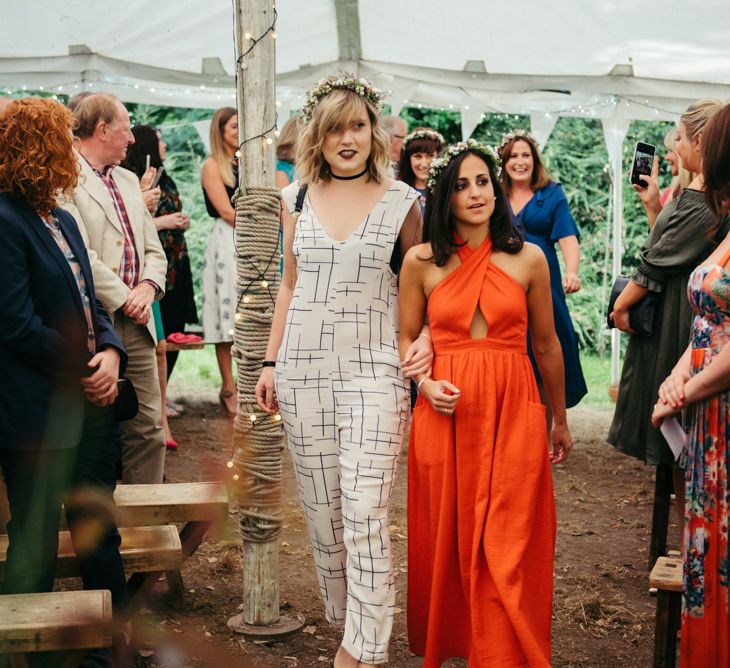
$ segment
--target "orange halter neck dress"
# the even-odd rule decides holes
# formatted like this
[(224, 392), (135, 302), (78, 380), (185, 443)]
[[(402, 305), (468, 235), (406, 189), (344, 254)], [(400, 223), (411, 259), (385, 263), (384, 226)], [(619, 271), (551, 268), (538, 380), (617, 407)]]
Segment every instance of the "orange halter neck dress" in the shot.
[[(428, 316), (434, 348), (433, 378), (450, 380), (462, 393), (453, 415), (439, 415), (421, 395), (415, 405), (410, 438), (408, 476), (408, 628), (411, 651), (425, 657), (424, 668), (438, 668), (448, 657), (466, 657), (470, 668), (549, 667), (554, 547), (556, 520), (545, 416), (527, 350), (527, 297), (523, 287), (491, 262), (492, 245), (489, 238), (477, 249), (459, 248), (460, 265), (434, 289), (428, 301)], [(472, 339), (469, 328), (478, 307), (489, 324), (486, 338)]]

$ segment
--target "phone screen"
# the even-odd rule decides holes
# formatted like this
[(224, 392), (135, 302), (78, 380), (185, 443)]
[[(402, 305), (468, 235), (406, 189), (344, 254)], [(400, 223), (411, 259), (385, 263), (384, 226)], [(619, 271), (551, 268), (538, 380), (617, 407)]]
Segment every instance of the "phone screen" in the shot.
[(158, 169), (152, 184), (151, 185), (151, 189), (153, 189), (158, 186), (160, 180), (164, 171), (164, 167), (160, 166)]
[(637, 141), (635, 149), (633, 163), (630, 178), (631, 183), (645, 188), (645, 182), (638, 177), (641, 175), (651, 175), (653, 161), (656, 149), (653, 145)]

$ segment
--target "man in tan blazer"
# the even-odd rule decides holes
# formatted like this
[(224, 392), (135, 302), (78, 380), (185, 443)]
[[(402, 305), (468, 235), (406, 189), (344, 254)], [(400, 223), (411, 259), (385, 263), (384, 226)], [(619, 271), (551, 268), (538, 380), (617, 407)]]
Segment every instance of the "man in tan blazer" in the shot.
[(164, 433), (161, 427), (161, 400), (155, 352), (156, 334), (151, 311), (152, 302), (162, 296), (165, 286), (167, 263), (153, 220), (145, 206), (139, 181), (133, 173), (118, 166), (125, 156), (128, 145), (134, 142), (127, 110), (118, 99), (108, 94), (98, 93), (83, 99), (74, 111), (78, 125), (76, 131), (80, 176), (72, 201), (60, 204), (74, 215), (88, 249), (97, 296), (107, 309), (128, 354), (128, 363), (125, 375), (131, 380), (137, 392), (140, 408), (134, 419), (121, 423), (123, 434), (123, 482), (128, 483), (162, 483), (165, 451)]

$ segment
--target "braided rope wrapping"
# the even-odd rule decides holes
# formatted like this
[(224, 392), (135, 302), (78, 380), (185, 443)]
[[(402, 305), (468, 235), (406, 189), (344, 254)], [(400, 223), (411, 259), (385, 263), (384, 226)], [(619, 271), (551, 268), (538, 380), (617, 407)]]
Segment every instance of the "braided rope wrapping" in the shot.
[(235, 243), (237, 259), (237, 300), (233, 354), (238, 366), (238, 409), (234, 424), (234, 456), (232, 460), (238, 477), (237, 500), (240, 533), (244, 542), (261, 543), (275, 540), (281, 532), (282, 463), (283, 433), (281, 421), (259, 409), (255, 401), (255, 387), (260, 375), (274, 312), (274, 303), (280, 281), (279, 264), (280, 192), (276, 188), (249, 187), (235, 199), (236, 222), (235, 227)]

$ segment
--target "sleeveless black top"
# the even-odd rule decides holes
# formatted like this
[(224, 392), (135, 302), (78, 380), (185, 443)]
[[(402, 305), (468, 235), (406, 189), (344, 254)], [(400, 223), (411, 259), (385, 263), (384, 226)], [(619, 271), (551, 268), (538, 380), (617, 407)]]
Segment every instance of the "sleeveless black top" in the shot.
[[(204, 200), (207, 212), (212, 218), (220, 218), (220, 215), (210, 200), (204, 187), (203, 188)], [(225, 188), (229, 198), (231, 201), (237, 188), (238, 180), (238, 167), (234, 165), (233, 169), (234, 181), (235, 185), (232, 187), (224, 183)]]

